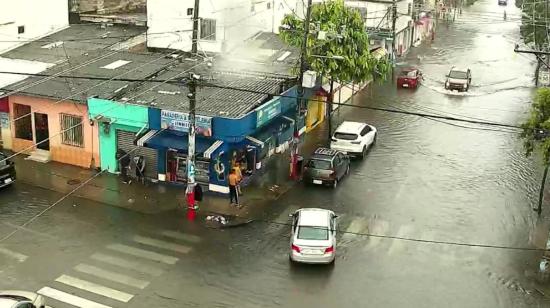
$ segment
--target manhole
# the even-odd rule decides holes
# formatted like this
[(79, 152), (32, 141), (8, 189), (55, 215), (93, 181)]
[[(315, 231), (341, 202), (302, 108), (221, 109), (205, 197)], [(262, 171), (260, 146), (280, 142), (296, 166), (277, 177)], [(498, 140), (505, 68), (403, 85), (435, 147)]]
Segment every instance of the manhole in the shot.
[(81, 182), (80, 180), (76, 179), (71, 179), (67, 181), (67, 184), (72, 185), (80, 184)]

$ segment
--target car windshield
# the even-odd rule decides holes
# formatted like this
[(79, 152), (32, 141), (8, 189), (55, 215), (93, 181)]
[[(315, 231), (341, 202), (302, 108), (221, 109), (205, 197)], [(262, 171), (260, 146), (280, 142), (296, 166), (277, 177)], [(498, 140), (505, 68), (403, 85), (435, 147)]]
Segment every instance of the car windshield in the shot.
[(466, 79), (467, 77), (467, 73), (462, 71), (454, 71), (454, 70), (450, 72), (449, 76), (450, 78), (461, 79)]
[(324, 227), (302, 226), (300, 226), (298, 232), (297, 238), (299, 239), (308, 240), (328, 240), (328, 234), (329, 236), (328, 228)]
[(355, 134), (349, 133), (345, 133), (337, 132), (334, 134), (334, 138), (344, 140), (353, 140), (357, 139), (357, 135)]
[(416, 71), (414, 70), (406, 70), (408, 71), (403, 71), (401, 72), (401, 76), (408, 77), (416, 77)]
[(309, 161), (308, 166), (308, 167), (316, 169), (324, 169), (326, 170), (331, 169), (331, 162), (326, 160), (314, 159), (313, 159)]

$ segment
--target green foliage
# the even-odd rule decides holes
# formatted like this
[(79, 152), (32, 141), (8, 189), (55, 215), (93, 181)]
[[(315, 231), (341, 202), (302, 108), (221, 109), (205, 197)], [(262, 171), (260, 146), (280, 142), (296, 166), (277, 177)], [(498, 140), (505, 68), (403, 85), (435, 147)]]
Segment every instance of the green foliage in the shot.
[[(327, 33), (329, 37), (324, 40), (319, 40), (316, 35), (316, 31), (311, 31), (307, 39), (307, 45), (306, 60), (310, 68), (337, 81), (344, 82), (362, 82), (377, 77), (385, 78), (389, 69), (389, 63), (387, 59), (376, 60), (369, 52), (369, 42), (363, 21), (358, 11), (345, 6), (343, 0), (332, 0), (312, 5), (310, 29), (314, 29), (316, 25), (319, 30)], [(304, 37), (304, 22), (292, 13), (284, 17), (282, 24), (286, 25), (289, 29), (280, 31), (280, 38), (290, 45), (301, 48)], [(319, 58), (318, 55), (326, 57), (341, 56), (345, 59)], [(336, 38), (336, 33), (342, 36)]]
[(521, 7), (523, 3), (522, 24), (520, 28), (520, 33), (526, 44), (535, 44), (539, 49), (549, 43), (547, 33), (546, 35), (547, 29), (546, 19), (547, 9), (545, 1), (535, 0), (516, 0), (516, 6)]
[(540, 148), (544, 155), (544, 165), (550, 165), (550, 88), (540, 88), (538, 91), (532, 105), (530, 115), (526, 122), (522, 124), (523, 131), (521, 136), (524, 140), (524, 146), (527, 156), (530, 156), (535, 148)]

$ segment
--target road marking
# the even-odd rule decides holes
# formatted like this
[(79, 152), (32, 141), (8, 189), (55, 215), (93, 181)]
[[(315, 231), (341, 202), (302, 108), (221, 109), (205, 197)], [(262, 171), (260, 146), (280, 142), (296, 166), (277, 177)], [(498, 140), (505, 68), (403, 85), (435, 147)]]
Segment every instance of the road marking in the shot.
[(156, 268), (140, 262), (128, 260), (121, 258), (100, 253), (96, 253), (91, 256), (92, 259), (109, 264), (124, 268), (133, 270), (139, 272), (155, 276), (161, 275), (164, 271), (160, 269)]
[(121, 274), (106, 270), (93, 266), (85, 264), (78, 264), (74, 269), (80, 272), (95, 276), (101, 278), (123, 284), (137, 288), (143, 289), (149, 285), (149, 282)]
[[(381, 235), (386, 235), (388, 230), (389, 230), (389, 222), (385, 220), (376, 219), (372, 219), (372, 223), (370, 225), (369, 232), (370, 234)], [(366, 250), (375, 248), (375, 247), (379, 245), (381, 241), (386, 239), (379, 236), (369, 236), (368, 241), (365, 247)]]
[(194, 243), (197, 243), (201, 241), (201, 239), (199, 236), (187, 234), (179, 232), (168, 230), (167, 230), (160, 233), (161, 235), (175, 239), (186, 241)]
[(171, 265), (175, 264), (179, 259), (175, 257), (165, 255), (154, 252), (125, 245), (119, 244), (113, 244), (106, 246), (109, 249), (131, 255), (151, 260), (160, 262)]
[(70, 294), (48, 287), (44, 287), (37, 292), (37, 293), (46, 297), (78, 307), (93, 308), (112, 308), (109, 306), (103, 305), (83, 298)]
[(29, 257), (25, 255), (5, 248), (0, 247), (0, 254), (6, 255), (7, 256), (13, 259), (15, 259), (19, 262), (23, 262)]
[(368, 230), (368, 221), (366, 218), (362, 217), (355, 217), (350, 223), (344, 232), (343, 236), (342, 234), (342, 239), (349, 240), (354, 239), (358, 236), (357, 235), (353, 233), (360, 233), (364, 230)]
[(133, 295), (104, 286), (67, 275), (62, 275), (55, 280), (55, 281), (77, 288), (83, 290), (116, 300), (123, 302), (127, 302), (134, 297)]
[[(389, 240), (391, 242), (390, 246), (388, 250), (388, 255), (391, 255), (400, 250), (404, 250), (406, 243), (406, 241), (397, 239), (393, 239)], [(395, 237), (411, 238), (411, 233), (414, 229), (413, 226), (409, 225), (401, 225), (398, 231), (395, 235)]]
[(191, 250), (191, 248), (187, 246), (182, 245), (159, 240), (152, 238), (141, 236), (134, 236), (133, 240), (138, 243), (151, 246), (162, 249), (169, 250), (185, 254), (189, 253)]

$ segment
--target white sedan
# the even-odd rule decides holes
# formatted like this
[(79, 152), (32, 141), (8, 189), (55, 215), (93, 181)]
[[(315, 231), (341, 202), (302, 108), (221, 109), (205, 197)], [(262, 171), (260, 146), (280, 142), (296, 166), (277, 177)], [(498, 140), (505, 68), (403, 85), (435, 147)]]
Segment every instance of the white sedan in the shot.
[(303, 208), (290, 215), (292, 218), (292, 224), (290, 244), (290, 260), (294, 262), (317, 264), (330, 264), (334, 263), (336, 254), (336, 215), (332, 211), (323, 209), (313, 208)]
[(45, 301), (43, 297), (33, 292), (21, 291), (17, 291), (12, 290), (8, 291), (0, 291), (0, 308), (51, 308), (45, 305)]

